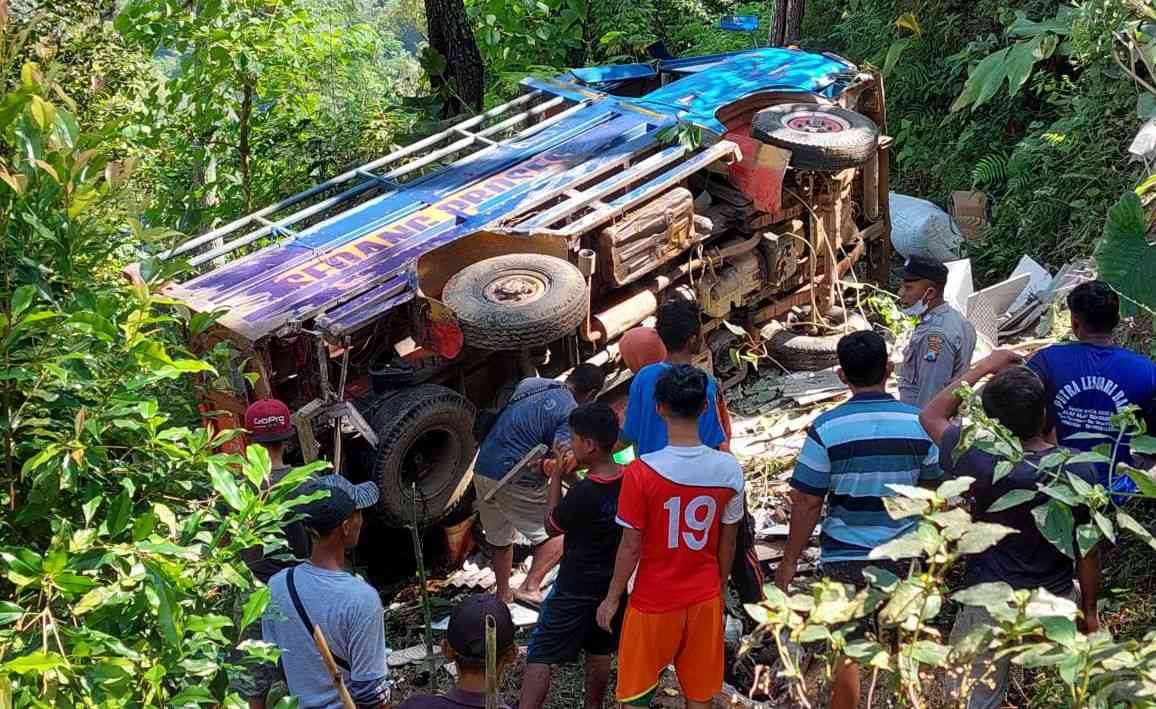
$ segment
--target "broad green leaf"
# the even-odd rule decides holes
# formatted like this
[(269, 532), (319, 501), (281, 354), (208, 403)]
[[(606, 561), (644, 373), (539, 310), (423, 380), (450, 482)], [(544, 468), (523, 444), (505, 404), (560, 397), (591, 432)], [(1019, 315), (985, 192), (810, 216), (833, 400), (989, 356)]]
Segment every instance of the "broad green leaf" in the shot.
[(1009, 535), (1016, 533), (1015, 529), (1003, 525), (992, 523), (981, 522), (975, 523), (964, 532), (956, 547), (957, 553), (966, 555), (977, 554), (990, 548)]
[(960, 496), (969, 489), (975, 481), (975, 478), (963, 476), (962, 477), (954, 478), (943, 483), (938, 487), (935, 493), (940, 498), (945, 500)]
[(141, 541), (148, 538), (152, 533), (156, 526), (158, 518), (154, 511), (150, 510), (143, 513), (137, 517), (133, 524), (132, 536), (134, 541)]
[(82, 615), (103, 606), (106, 602), (118, 595), (119, 591), (115, 586), (101, 586), (92, 589), (83, 596), (80, 599), (72, 608), (72, 612), (78, 615)]
[(154, 503), (153, 510), (159, 519), (169, 530), (169, 534), (172, 538), (178, 535), (179, 529), (175, 515), (171, 509), (162, 503)]
[[(215, 463), (210, 463), (208, 467), (212, 486), (233, 509), (239, 511), (244, 509), (245, 504), (232, 472), (228, 467)], [(260, 446), (249, 446), (249, 449), (264, 449)]]
[(908, 517), (919, 516), (923, 515), (927, 510), (930, 504), (929, 500), (914, 499), (912, 498), (895, 496), (883, 497), (884, 508), (892, 519), (903, 519)]
[(176, 592), (163, 572), (150, 564), (146, 564), (158, 601), (158, 618), (163, 636), (171, 647), (179, 647), (183, 633), (181, 626), (181, 610), (177, 597)]
[(252, 593), (246, 601), (244, 605), (241, 623), (237, 631), (242, 631), (262, 616), (267, 606), (270, 599), (270, 592), (268, 587), (263, 586)]
[(1116, 544), (1116, 533), (1111, 521), (1104, 515), (1097, 511), (1092, 513), (1093, 519), (1103, 535), (1113, 544)]
[(1093, 493), (1093, 486), (1082, 478), (1068, 471), (1067, 476), (1069, 483), (1074, 491), (1082, 498), (1086, 498)]
[(1076, 624), (1073, 620), (1068, 618), (1051, 616), (1042, 618), (1040, 621), (1044, 628), (1046, 637), (1050, 640), (1059, 644), (1065, 647), (1072, 647), (1075, 643), (1077, 636), (1077, 629)]
[(1078, 464), (1108, 464), (1112, 461), (1109, 457), (1094, 451), (1087, 451), (1078, 453), (1067, 460), (1069, 465)]
[(1036, 618), (1051, 617), (1059, 617), (1074, 618), (1078, 609), (1074, 601), (1051, 593), (1044, 588), (1032, 590), (1030, 599), (1025, 609), (1027, 616)]
[(999, 90), (1007, 75), (1007, 65), (1006, 60), (1009, 49), (1005, 48), (994, 53), (985, 58), (976, 66), (967, 79), (963, 90), (950, 109), (955, 111), (968, 107), (977, 108), (985, 103)]
[(1151, 547), (1156, 550), (1156, 538), (1142, 525), (1130, 515), (1119, 509), (1116, 515), (1116, 522), (1119, 527), (1127, 530), (1137, 535)]
[(897, 560), (922, 556), (924, 549), (923, 542), (915, 531), (911, 532), (880, 546), (873, 548), (869, 554), (869, 559), (888, 559)]
[(889, 77), (904, 52), (914, 41), (914, 37), (907, 36), (893, 41), (889, 47), (885, 58), (882, 70), (882, 74), (884, 78)]
[(1007, 77), (1010, 95), (1015, 96), (1029, 77), (1036, 62), (1043, 58), (1040, 50), (1042, 35), (1029, 40), (1018, 42), (1010, 48), (1007, 57)]
[(108, 534), (114, 537), (120, 534), (127, 526), (131, 518), (132, 501), (128, 491), (123, 489), (111, 501), (105, 521), (105, 527)]
[(1002, 460), (997, 463), (993, 472), (993, 484), (998, 482), (1009, 474), (1010, 474), (1014, 466), (1010, 461)]
[(935, 492), (921, 487), (899, 484), (888, 484), (887, 487), (898, 495), (906, 498), (933, 501), (935, 497)]
[(209, 689), (202, 687), (185, 687), (168, 701), (173, 706), (200, 705), (214, 705), (218, 702)]
[(1118, 463), (1115, 468), (1116, 475), (1125, 475), (1134, 482), (1142, 494), (1150, 498), (1156, 498), (1156, 480), (1146, 471), (1138, 469), (1123, 463)]
[(994, 502), (988, 507), (987, 512), (992, 513), (1009, 509), (1025, 503), (1035, 499), (1038, 495), (1037, 491), (1020, 489), (1015, 489), (1006, 493)]
[(0, 601), (0, 626), (8, 625), (17, 621), (23, 616), (24, 612), (20, 606), (10, 601)]
[(17, 674), (34, 673), (41, 673), (49, 671), (65, 665), (65, 659), (57, 653), (33, 652), (13, 659), (0, 666), (0, 670)]
[(36, 291), (34, 287), (26, 285), (16, 288), (12, 295), (11, 304), (11, 313), (13, 318), (16, 318), (26, 310), (33, 301), (35, 297)]
[(245, 452), (247, 467), (253, 468), (253, 471), (246, 470), (246, 476), (251, 480), (256, 480), (255, 484), (260, 484), (261, 481), (268, 479), (272, 467), (268, 452), (263, 446), (248, 446)]
[(1100, 531), (1095, 524), (1092, 523), (1080, 524), (1076, 529), (1076, 533), (1077, 547), (1081, 556), (1086, 556), (1095, 546), (1099, 541), (1101, 537)]
[(1142, 435), (1131, 438), (1130, 449), (1132, 453), (1138, 453), (1144, 455), (1156, 455), (1156, 437), (1148, 435)]
[(1156, 280), (1150, 276), (1156, 272), (1156, 245), (1149, 244), (1146, 239), (1147, 219), (1139, 198), (1134, 192), (1129, 191), (1123, 195), (1117, 203), (1109, 209), (1102, 237), (1094, 251), (1100, 277), (1125, 297), (1121, 299), (1121, 313), (1126, 316), (1136, 315), (1136, 308), (1130, 301), (1134, 301), (1156, 310)]
[(1071, 9), (1060, 6), (1055, 17), (1037, 22), (1029, 19), (1023, 11), (1016, 10), (1016, 18), (1008, 28), (1008, 34), (1013, 37), (1031, 37), (1048, 32), (1065, 36), (1071, 33), (1072, 21)]
[(820, 625), (807, 625), (800, 634), (798, 640), (801, 643), (809, 643), (830, 640), (831, 634), (827, 627)]
[(909, 646), (908, 654), (914, 659), (918, 661), (922, 664), (938, 667), (942, 665), (946, 659), (950, 650), (948, 646), (929, 640), (920, 640)]
[(1075, 559), (1076, 555), (1074, 544), (1074, 520), (1071, 510), (1065, 505), (1055, 500), (1051, 500), (1047, 504), (1036, 507), (1032, 510), (1032, 514), (1042, 535), (1058, 549), (1070, 558)]
[(743, 606), (748, 615), (759, 625), (765, 624), (770, 619), (770, 610), (761, 604), (756, 604), (748, 603)]

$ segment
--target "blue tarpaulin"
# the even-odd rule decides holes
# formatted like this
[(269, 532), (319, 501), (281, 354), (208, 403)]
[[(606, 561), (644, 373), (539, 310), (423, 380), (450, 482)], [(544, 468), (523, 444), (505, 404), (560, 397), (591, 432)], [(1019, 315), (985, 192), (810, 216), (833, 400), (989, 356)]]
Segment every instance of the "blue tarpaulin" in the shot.
[[(671, 115), (721, 134), (726, 129), (716, 117), (717, 110), (743, 98), (759, 92), (776, 90), (806, 92), (827, 95), (836, 93), (833, 87), (840, 76), (854, 70), (854, 66), (831, 56), (784, 48), (767, 48), (740, 53), (725, 61), (714, 64), (707, 69), (682, 78), (637, 99), (625, 99), (621, 101), (653, 112)], [(699, 61), (712, 61), (709, 56)]]
[(587, 84), (596, 84), (634, 79), (655, 77), (657, 72), (651, 64), (637, 63), (575, 69), (570, 72), (577, 80)]
[(722, 17), (719, 23), (721, 29), (729, 31), (752, 32), (757, 31), (759, 23), (758, 16), (752, 15), (735, 15)]

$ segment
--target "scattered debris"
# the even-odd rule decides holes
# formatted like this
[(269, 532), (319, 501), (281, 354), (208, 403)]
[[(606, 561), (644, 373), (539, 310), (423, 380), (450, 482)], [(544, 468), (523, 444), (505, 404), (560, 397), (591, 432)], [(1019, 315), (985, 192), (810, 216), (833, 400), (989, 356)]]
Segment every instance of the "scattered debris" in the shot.
[[(425, 661), (428, 655), (425, 645), (423, 644), (411, 646), (401, 650), (395, 650), (388, 653), (387, 658), (387, 663), (390, 668), (394, 668)], [(435, 661), (444, 662), (444, 660), (441, 656), (441, 648), (435, 645), (434, 649)], [(448, 616), (446, 620), (448, 626)]]

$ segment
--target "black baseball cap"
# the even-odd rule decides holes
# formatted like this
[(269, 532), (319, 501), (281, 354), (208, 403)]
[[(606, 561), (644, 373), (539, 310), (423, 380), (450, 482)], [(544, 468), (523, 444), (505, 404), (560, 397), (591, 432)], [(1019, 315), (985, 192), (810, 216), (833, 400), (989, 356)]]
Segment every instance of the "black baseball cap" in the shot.
[(513, 646), (515, 638), (515, 626), (507, 605), (491, 594), (478, 594), (465, 598), (452, 613), (448, 626), (446, 639), (450, 646), (460, 655), (474, 659), (485, 659), (485, 622), (487, 616), (493, 616), (496, 626), (496, 649), (499, 656)]
[(948, 277), (948, 269), (941, 263), (933, 259), (921, 256), (912, 256), (907, 259), (901, 274), (902, 280), (907, 281), (926, 279), (940, 286), (946, 284)]
[(298, 508), (305, 516), (303, 524), (319, 532), (325, 532), (335, 528), (354, 514), (354, 510), (370, 508), (378, 501), (379, 491), (375, 483), (367, 482), (355, 485), (339, 474), (331, 474), (309, 479), (298, 489), (298, 494), (306, 495), (326, 490), (329, 494), (306, 503)]

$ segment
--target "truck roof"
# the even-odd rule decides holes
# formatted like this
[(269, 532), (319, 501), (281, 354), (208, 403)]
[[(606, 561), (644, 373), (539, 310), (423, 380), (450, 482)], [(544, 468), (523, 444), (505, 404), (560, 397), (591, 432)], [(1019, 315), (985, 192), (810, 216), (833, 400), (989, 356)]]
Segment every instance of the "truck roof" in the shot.
[[(402, 184), (400, 178), (413, 172), (413, 162), (380, 175), (362, 167), (273, 207), (294, 204), (328, 184), (351, 180), (357, 183), (338, 197), (377, 190), (380, 194), (296, 232), (288, 228), (313, 207), (273, 222), (266, 218), (272, 207), (180, 245), (166, 256), (190, 255), (194, 265), (219, 263), (245, 245), (272, 238), (277, 241), (167, 289), (168, 294), (200, 312), (223, 311), (218, 323), (245, 339), (254, 342), (289, 324), (313, 318), (326, 334), (338, 337), (354, 331), (417, 294), (417, 258), (455, 239), (546, 207), (529, 220), (542, 229), (561, 219), (557, 198), (615, 170), (615, 176), (599, 181), (603, 194), (614, 180), (630, 191), (612, 200), (620, 206), (650, 194), (645, 185), (669, 183), (718, 159), (722, 152), (658, 145), (657, 132), (681, 120), (720, 135), (726, 130), (716, 115), (719, 109), (750, 95), (771, 90), (837, 95), (856, 67), (832, 55), (774, 48), (640, 65), (579, 70), (551, 79), (527, 78), (530, 94), (445, 131), (454, 142), (439, 150), (449, 156), (476, 148), (456, 161)], [(598, 90), (620, 81), (661, 73), (683, 76), (639, 98), (620, 98)], [(505, 119), (510, 105), (539, 109), (540, 121), (500, 143), (490, 139), (523, 113)], [(416, 145), (369, 164), (374, 167), (415, 154)], [(491, 114), (502, 121), (488, 128), (470, 130)], [(264, 225), (244, 236), (225, 242), (236, 230)], [(573, 199), (572, 204), (589, 204), (590, 200)]]

